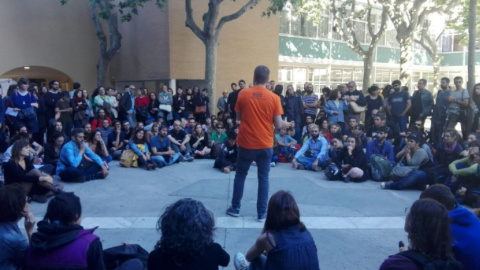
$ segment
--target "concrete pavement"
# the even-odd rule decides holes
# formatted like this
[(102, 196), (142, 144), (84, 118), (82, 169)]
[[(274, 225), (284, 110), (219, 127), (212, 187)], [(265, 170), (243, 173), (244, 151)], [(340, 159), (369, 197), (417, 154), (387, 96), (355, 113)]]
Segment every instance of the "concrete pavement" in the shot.
[[(97, 233), (101, 238), (104, 248), (112, 247), (123, 242), (140, 244), (150, 252), (160, 236), (156, 231), (156, 222), (166, 206), (182, 198), (188, 197), (202, 201), (208, 209), (215, 214), (217, 227), (215, 240), (223, 246), (232, 258), (237, 251), (246, 252), (260, 233), (263, 225), (256, 221), (256, 202), (257, 190), (256, 167), (251, 167), (246, 183), (244, 196), (242, 201), (241, 218), (228, 217), (225, 212), (230, 203), (232, 195), (234, 172), (228, 175), (212, 168), (214, 160), (196, 160), (190, 163), (183, 163), (149, 172), (138, 168), (121, 168), (117, 162), (110, 163), (110, 174), (107, 179), (78, 184), (65, 183), (65, 191), (74, 191), (81, 199), (83, 210), (83, 227), (99, 226)], [(302, 171), (294, 170), (287, 164), (279, 164), (270, 171), (270, 195), (280, 189), (289, 190), (295, 197), (299, 206), (302, 219), (311, 232), (316, 242), (321, 269), (377, 269), (386, 257), (397, 252), (399, 239), (408, 242), (403, 228), (406, 209), (419, 197), (420, 191), (401, 191), (381, 190), (377, 182), (355, 183), (333, 182), (325, 180), (323, 172)], [(30, 206), (38, 221), (42, 218), (47, 206), (34, 203)], [(232, 260), (226, 269), (234, 269)]]

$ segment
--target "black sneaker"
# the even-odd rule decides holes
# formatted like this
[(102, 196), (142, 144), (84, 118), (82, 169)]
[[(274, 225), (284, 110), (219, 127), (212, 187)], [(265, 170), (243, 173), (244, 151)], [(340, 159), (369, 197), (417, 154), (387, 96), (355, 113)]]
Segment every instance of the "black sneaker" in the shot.
[(229, 207), (226, 212), (227, 215), (234, 217), (238, 217), (240, 216), (239, 214), (239, 210), (237, 209), (232, 208), (234, 207)]

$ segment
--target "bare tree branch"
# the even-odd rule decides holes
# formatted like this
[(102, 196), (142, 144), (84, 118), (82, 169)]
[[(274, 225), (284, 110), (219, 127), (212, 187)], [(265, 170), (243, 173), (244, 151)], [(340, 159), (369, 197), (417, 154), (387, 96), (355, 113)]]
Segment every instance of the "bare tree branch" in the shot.
[(218, 36), (222, 28), (225, 23), (236, 19), (240, 17), (242, 15), (250, 8), (258, 4), (259, 0), (250, 0), (236, 12), (232, 14), (222, 17), (219, 22), (215, 30)]
[(186, 26), (191, 29), (194, 34), (205, 44), (206, 42), (206, 37), (204, 32), (200, 29), (196, 23), (193, 18), (193, 12), (191, 4), (191, 0), (186, 0), (186, 13), (187, 17), (186, 22)]

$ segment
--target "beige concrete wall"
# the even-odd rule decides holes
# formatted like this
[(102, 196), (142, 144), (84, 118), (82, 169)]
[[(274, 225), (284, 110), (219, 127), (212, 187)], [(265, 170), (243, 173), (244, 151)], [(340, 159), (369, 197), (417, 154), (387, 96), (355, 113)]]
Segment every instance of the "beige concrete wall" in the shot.
[[(230, 82), (236, 82), (240, 79), (244, 79), (248, 83), (252, 82), (254, 68), (261, 64), (268, 66), (271, 71), (271, 79), (276, 80), (278, 72), (278, 62), (279, 46), (278, 42), (279, 20), (278, 16), (267, 18), (260, 15), (267, 7), (270, 1), (260, 1), (259, 5), (249, 10), (238, 19), (225, 24), (220, 35), (220, 39), (217, 54), (217, 70), (216, 99), (220, 96), (223, 89), (230, 90)], [(170, 35), (170, 72), (171, 78), (180, 79), (204, 79), (205, 48), (201, 40), (197, 38), (189, 28), (185, 27), (186, 16), (185, 11), (185, 1), (171, 1), (169, 7), (169, 13), (175, 16), (169, 15)], [(203, 22), (200, 17), (208, 10), (208, 0), (196, 0), (191, 3), (198, 27), (203, 30)], [(220, 12), (219, 19), (223, 16), (236, 12), (247, 0), (239, 0), (237, 1), (225, 1)]]
[(162, 11), (153, 2), (145, 4), (144, 8), (140, 8), (137, 16), (134, 15), (130, 22), (119, 23), (119, 28), (123, 37), (121, 49), (115, 57), (110, 68), (111, 75), (117, 81), (153, 80), (169, 78), (169, 47), (168, 14), (165, 7)]
[(16, 0), (14, 1), (0, 1), (0, 75), (18, 67), (29, 66), (43, 66), (56, 69), (68, 75), (75, 81), (79, 81), (87, 89), (93, 89), (96, 84), (96, 64), (98, 57), (98, 45), (95, 35), (93, 23), (90, 18), (90, 12), (86, 1), (71, 1), (63, 7), (58, 0), (43, 0), (39, 1), (25, 0)]

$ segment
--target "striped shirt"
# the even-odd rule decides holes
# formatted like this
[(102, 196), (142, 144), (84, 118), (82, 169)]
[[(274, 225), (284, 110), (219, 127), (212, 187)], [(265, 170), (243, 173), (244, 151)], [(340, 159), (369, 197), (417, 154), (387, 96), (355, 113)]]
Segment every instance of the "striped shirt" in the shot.
[[(308, 95), (302, 96), (302, 102), (303, 102), (308, 105), (308, 104), (312, 104), (319, 100), (318, 96), (314, 94), (310, 95)], [(316, 115), (317, 113), (317, 108), (304, 108), (304, 113), (310, 114), (312, 115)]]

